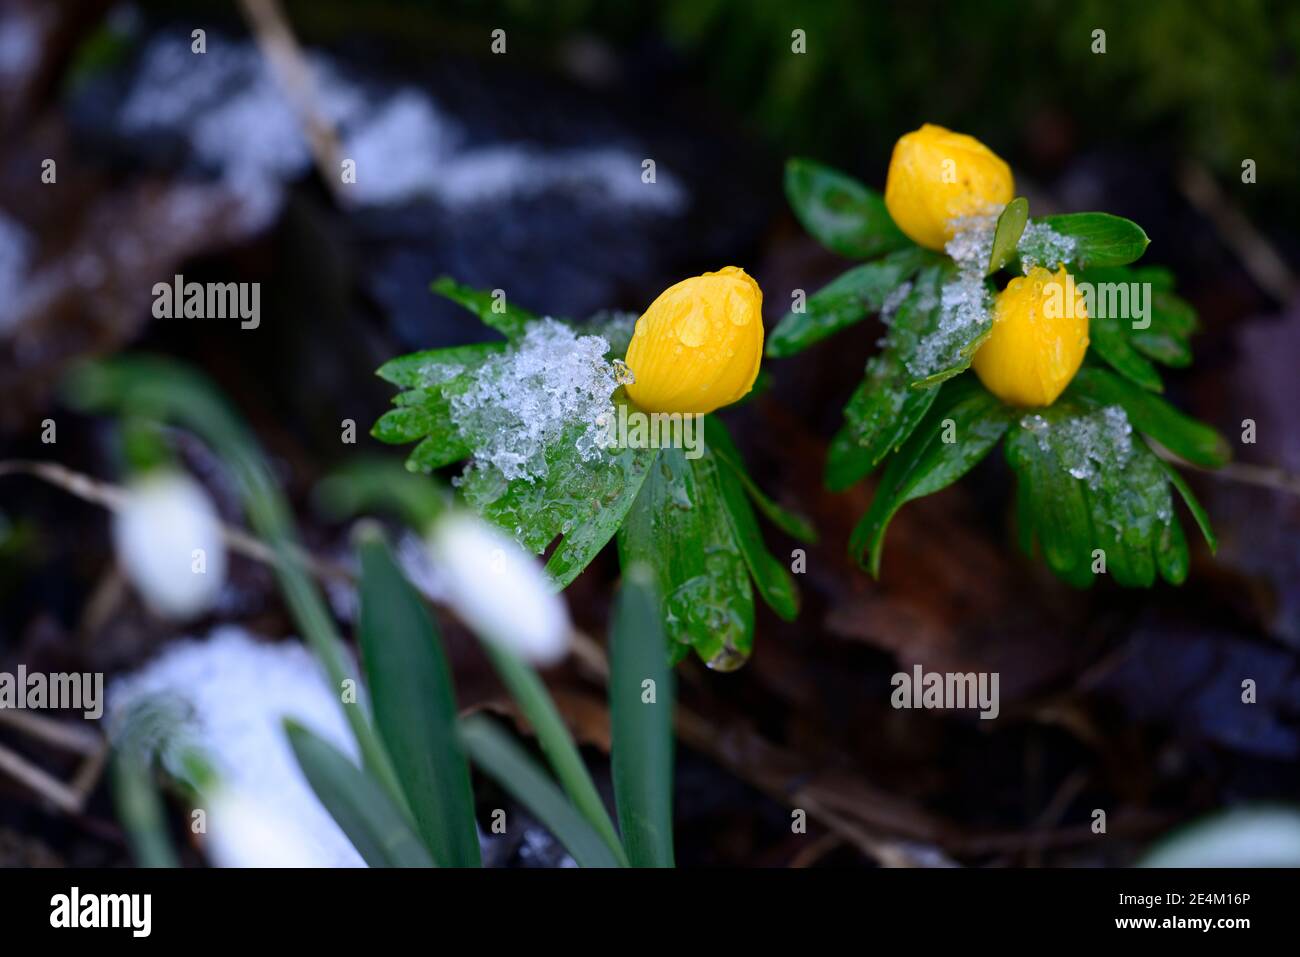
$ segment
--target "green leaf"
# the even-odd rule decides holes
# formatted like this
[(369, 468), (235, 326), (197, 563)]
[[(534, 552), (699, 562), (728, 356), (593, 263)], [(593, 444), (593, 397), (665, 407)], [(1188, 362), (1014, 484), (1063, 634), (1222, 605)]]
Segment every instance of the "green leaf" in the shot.
[(893, 222), (881, 196), (851, 177), (809, 159), (795, 158), (787, 162), (785, 173), (785, 191), (794, 213), (806, 230), (825, 247), (838, 254), (853, 259), (866, 259), (907, 246), (910, 242)]
[(378, 784), (368, 777), (334, 746), (294, 721), (285, 720), (285, 730), (298, 763), (314, 792), (370, 867), (431, 867), (435, 864), (424, 847), (409, 828), (404, 817)]
[(508, 303), (504, 297), (498, 300), (491, 291), (478, 290), (460, 284), (448, 276), (443, 276), (431, 283), (431, 290), (457, 303), (476, 315), (484, 324), (498, 331), (511, 341), (522, 338), (528, 325), (538, 319), (533, 313)]
[(404, 389), (425, 388), (452, 378), (466, 366), (477, 366), (490, 356), (504, 351), (506, 342), (488, 342), (429, 350), (404, 355), (390, 360), (380, 367), (376, 373), (380, 378)]
[(854, 267), (838, 277), (808, 299), (803, 312), (786, 314), (769, 337), (766, 350), (768, 357), (784, 357), (793, 355), (880, 310), (892, 292), (916, 273), (922, 266), (934, 262), (935, 255), (914, 245), (892, 253), (879, 260)]
[(914, 377), (906, 363), (915, 352), (924, 330), (932, 327), (940, 307), (941, 271), (936, 268), (924, 269), (893, 318), (885, 349), (868, 361), (865, 376), (844, 409), (845, 424), (833, 440), (829, 450), (826, 478), (828, 486), (835, 491), (847, 488), (873, 469), (892, 451), (901, 445), (926, 413), (936, 394), (932, 388), (913, 388)]
[(1173, 515), (1169, 484), (1160, 462), (1138, 435), (1132, 433), (1122, 415), (1117, 423), (1096, 407), (1064, 398), (1050, 407), (1025, 415), (1007, 437), (1007, 460), (1017, 475), (1019, 514), (1022, 525), (1022, 542), (1039, 541), (1048, 564), (1061, 577), (1080, 588), (1091, 585), (1098, 550), (1105, 555), (1105, 572), (1123, 587), (1150, 587), (1158, 573), (1168, 581), (1179, 583), (1186, 575), (1185, 541)]
[(1123, 321), (1107, 317), (1089, 317), (1090, 348), (1116, 371), (1134, 383), (1149, 391), (1163, 392), (1163, 382), (1157, 370), (1137, 349), (1134, 342), (1121, 326)]
[(1217, 468), (1228, 462), (1232, 455), (1225, 439), (1210, 427), (1186, 416), (1162, 399), (1101, 368), (1081, 367), (1066, 392), (1093, 406), (1119, 405), (1124, 408), (1135, 429), (1149, 436), (1185, 460), (1204, 467)]
[(584, 521), (566, 533), (546, 564), (546, 570), (558, 589), (566, 588), (613, 537), (625, 519), (657, 457), (657, 449), (636, 450), (625, 449), (611, 455), (611, 467), (617, 470), (624, 481), (617, 483), (595, 511)]
[(573, 856), (576, 862), (583, 867), (618, 867), (618, 862), (607, 844), (572, 805), (538, 765), (513, 739), (484, 716), (474, 715), (462, 721), (460, 729), (461, 740), (475, 764), (532, 813)]
[(998, 218), (994, 235), (989, 262), (986, 273), (991, 274), (996, 272), (1015, 256), (1018, 243), (1028, 220), (1028, 201), (1023, 197), (1017, 197), (1007, 204)]
[[(615, 609), (609, 643), (610, 668), (609, 697), (612, 773), (619, 823), (630, 864), (637, 867), (672, 867), (674, 863), (672, 822), (674, 677), (668, 662), (668, 646), (659, 618), (653, 570), (635, 564), (626, 570)], [(646, 681), (653, 690), (653, 700), (646, 701)]]
[(620, 864), (627, 864), (623, 848), (608, 812), (552, 699), (536, 672), (510, 651), (489, 641), (484, 641), (484, 647), (498, 674), (525, 717), (532, 726), (541, 747), (557, 778), (575, 807), (605, 842)]
[(358, 535), (361, 564), (359, 637), (377, 727), (392, 760), (418, 829), (435, 860), (442, 866), (468, 867), (481, 865), (468, 767), (455, 731), (457, 710), (451, 676), (437, 630), (420, 596), (402, 575), (377, 529), (369, 526)]
[(1046, 225), (1056, 232), (1072, 238), (1075, 242), (1075, 249), (1069, 261), (1081, 269), (1126, 265), (1141, 257), (1150, 241), (1141, 227), (1129, 220), (1106, 213), (1089, 212), (1062, 214), (1035, 218), (1034, 222)]
[[(1116, 334), (1122, 334), (1136, 351), (1150, 359), (1174, 367), (1186, 367), (1191, 361), (1190, 337), (1197, 329), (1196, 313), (1190, 305), (1172, 292), (1173, 278), (1169, 271), (1158, 267), (1111, 267), (1086, 270), (1075, 277), (1079, 285), (1088, 284), (1093, 290), (1092, 302), (1089, 306), (1094, 343), (1097, 339), (1096, 326), (1099, 317), (1106, 315)], [(1123, 374), (1130, 374), (1109, 356), (1103, 356)], [(1135, 303), (1134, 291), (1142, 298)]]
[(1168, 462), (1161, 461), (1161, 465), (1173, 486), (1179, 493), (1201, 532), (1212, 554), (1217, 553), (1218, 541), (1210, 523), (1208, 515), (1181, 474)]
[(120, 747), (115, 748), (110, 766), (110, 783), (114, 809), (126, 835), (128, 844), (137, 866), (145, 868), (176, 868), (179, 863), (169, 832), (165, 808), (154, 780), (152, 766), (133, 750)]
[(774, 525), (793, 538), (806, 543), (816, 543), (818, 534), (809, 520), (804, 516), (781, 507), (765, 495), (747, 472), (741, 455), (722, 420), (713, 415), (705, 421), (705, 438), (710, 450), (739, 480), (760, 512)]
[(712, 669), (732, 670), (742, 665), (752, 649), (754, 613), (749, 567), (735, 537), (721, 491), (717, 459), (707, 454), (693, 461), (686, 458), (682, 449), (664, 448), (618, 534), (619, 559), (624, 570), (641, 563), (655, 570), (657, 592), (674, 659), (679, 659), (692, 648)]
[(850, 554), (859, 561), (869, 553), (869, 569), (878, 578), (884, 536), (892, 517), (905, 502), (934, 493), (956, 481), (987, 455), (1007, 429), (1012, 412), (969, 376), (946, 384), (924, 419), (887, 465), (868, 511), (854, 529), (850, 542)]
[[(723, 503), (735, 542), (739, 547), (761, 596), (768, 605), (783, 619), (789, 621), (798, 616), (799, 598), (792, 576), (785, 566), (770, 554), (766, 548), (756, 519), (742, 484), (735, 472), (724, 464), (716, 472)], [(718, 440), (726, 428), (712, 416), (708, 419), (715, 424), (705, 432)]]
[(350, 519), (367, 512), (394, 511), (412, 528), (418, 531), (426, 530), (446, 509), (450, 498), (440, 484), (413, 474), (392, 459), (362, 455), (331, 471), (313, 490), (313, 501), (321, 512), (335, 522)]

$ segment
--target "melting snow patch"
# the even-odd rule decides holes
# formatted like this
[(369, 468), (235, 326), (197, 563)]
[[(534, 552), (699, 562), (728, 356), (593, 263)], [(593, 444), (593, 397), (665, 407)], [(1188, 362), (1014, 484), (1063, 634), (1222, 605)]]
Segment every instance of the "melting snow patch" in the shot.
[(241, 629), (227, 626), (214, 630), (206, 640), (186, 640), (170, 645), (162, 655), (135, 673), (115, 680), (109, 688), (109, 728), (117, 727), (134, 706), (156, 700), (175, 699), (188, 707), (189, 720), (183, 727), (168, 729), (202, 750), (213, 763), (222, 788), (228, 788), (264, 809), (268, 820), (298, 822), (312, 857), (298, 866), (364, 866), (360, 856), (313, 793), (299, 769), (283, 729), (283, 719), (291, 717), (355, 759), (357, 750), (336, 696), (310, 652), (298, 642), (262, 643)]
[(569, 326), (551, 319), (544, 319), (531, 325), (522, 341), (506, 353), (489, 358), (481, 367), (472, 387), (451, 397), (451, 416), (462, 436), (475, 447), (472, 467), (494, 467), (508, 480), (522, 478), (531, 481), (547, 476), (546, 450), (574, 426), (581, 426), (575, 445), (582, 459), (595, 459), (609, 438), (603, 425), (614, 412), (612, 396), (618, 385), (614, 366), (604, 358), (610, 346), (602, 336), (578, 336)]

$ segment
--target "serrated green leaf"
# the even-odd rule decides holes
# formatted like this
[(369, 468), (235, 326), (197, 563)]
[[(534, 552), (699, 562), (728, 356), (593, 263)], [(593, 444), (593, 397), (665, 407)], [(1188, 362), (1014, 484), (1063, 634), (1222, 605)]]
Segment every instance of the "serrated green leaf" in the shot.
[(1150, 241), (1141, 227), (1129, 220), (1106, 213), (1086, 212), (1053, 215), (1035, 218), (1034, 222), (1046, 225), (1056, 232), (1072, 238), (1076, 245), (1070, 261), (1080, 269), (1127, 265), (1142, 256)]
[(866, 259), (907, 246), (911, 242), (895, 225), (880, 195), (853, 178), (809, 159), (795, 158), (787, 162), (785, 173), (785, 191), (794, 213), (806, 230), (825, 247), (838, 254), (852, 259)]
[[(637, 867), (672, 867), (674, 862), (672, 821), (674, 676), (669, 663), (667, 641), (662, 628), (652, 569), (635, 565), (626, 570), (616, 604), (609, 642), (610, 673), (609, 688), (612, 776), (620, 828), (630, 865)], [(647, 681), (654, 695), (647, 701)]]
[(636, 450), (625, 449), (611, 454), (611, 466), (623, 478), (602, 501), (600, 505), (588, 518), (566, 533), (546, 564), (546, 571), (559, 590), (565, 588), (591, 563), (602, 548), (611, 540), (626, 517), (657, 457), (657, 449)]
[(793, 538), (806, 543), (816, 543), (818, 534), (809, 520), (802, 515), (779, 506), (766, 495), (748, 473), (741, 455), (722, 420), (712, 415), (705, 420), (705, 439), (709, 448), (728, 470), (735, 474), (759, 511), (774, 525)]
[(739, 667), (752, 651), (754, 611), (749, 568), (733, 533), (721, 492), (717, 460), (709, 454), (692, 461), (679, 449), (662, 449), (617, 537), (622, 568), (643, 564), (653, 569), (667, 634), (675, 659), (693, 649), (709, 666), (722, 671)]
[(1017, 245), (1028, 221), (1028, 201), (1023, 197), (1017, 197), (1007, 204), (999, 216), (995, 230), (989, 263), (985, 273), (990, 274), (997, 272), (1016, 254)]
[(285, 730), (298, 764), (316, 795), (368, 865), (372, 867), (433, 867), (434, 861), (408, 825), (403, 815), (389, 799), (379, 784), (368, 777), (331, 744), (296, 722), (286, 719)]
[(487, 342), (422, 351), (397, 357), (388, 361), (377, 370), (376, 374), (386, 381), (405, 389), (421, 388), (445, 381), (455, 375), (458, 369), (477, 366), (490, 356), (503, 351), (507, 344), (503, 342)]
[(850, 554), (858, 561), (869, 554), (868, 565), (873, 575), (878, 577), (884, 536), (892, 517), (906, 502), (934, 493), (954, 482), (985, 457), (1006, 431), (1013, 412), (969, 376), (945, 385), (922, 421), (906, 442), (889, 461), (882, 475), (870, 507), (853, 531), (850, 542)]
[(1104, 571), (1123, 587), (1150, 587), (1158, 573), (1175, 584), (1185, 576), (1185, 556), (1180, 554), (1181, 529), (1175, 530), (1169, 484), (1157, 458), (1141, 438), (1126, 429), (1104, 444), (1087, 419), (1095, 423), (1099, 412), (1092, 406), (1064, 398), (1052, 406), (1024, 416), (1007, 437), (1007, 459), (1018, 479), (1018, 513), (1022, 526), (1022, 543), (1037, 539), (1048, 564), (1058, 576), (1079, 587), (1088, 587), (1094, 579), (1094, 563), (1104, 554)]
[(473, 867), (481, 865), (468, 767), (456, 733), (457, 707), (450, 672), (436, 627), (418, 592), (406, 581), (377, 530), (362, 532), (359, 548), (361, 563), (359, 636), (376, 725), (392, 761), (418, 829), (435, 860), (442, 866)]
[(910, 246), (891, 253), (879, 260), (854, 267), (825, 286), (806, 301), (804, 311), (786, 313), (768, 339), (766, 351), (769, 357), (785, 357), (795, 354), (880, 310), (892, 292), (911, 277), (923, 266), (934, 261), (934, 254), (919, 247)]
[(522, 338), (529, 324), (536, 321), (538, 317), (529, 311), (509, 303), (507, 298), (496, 298), (491, 291), (479, 290), (459, 284), (450, 276), (443, 276), (431, 283), (431, 290), (459, 304), (477, 316), (481, 322), (503, 334), (510, 342)]
[(1212, 554), (1217, 553), (1218, 542), (1209, 520), (1209, 516), (1195, 496), (1185, 479), (1171, 464), (1162, 460), (1161, 464), (1171, 484), (1179, 493), (1201, 532)]
[(831, 489), (846, 488), (872, 470), (887, 455), (902, 444), (924, 415), (935, 397), (934, 389), (912, 388), (913, 376), (906, 366), (925, 330), (932, 327), (940, 307), (941, 272), (937, 267), (923, 270), (893, 318), (884, 351), (868, 360), (865, 376), (844, 408), (845, 425), (830, 446), (826, 477)]
[(1230, 459), (1230, 449), (1225, 439), (1210, 427), (1186, 416), (1164, 400), (1104, 369), (1086, 366), (1081, 368), (1068, 388), (1066, 393), (1094, 406), (1119, 405), (1124, 408), (1135, 429), (1149, 436), (1187, 461), (1210, 468), (1220, 467)]
[(507, 734), (485, 716), (475, 714), (461, 722), (460, 738), (475, 764), (536, 817), (573, 856), (576, 862), (582, 867), (618, 867), (618, 862), (608, 846), (531, 757)]

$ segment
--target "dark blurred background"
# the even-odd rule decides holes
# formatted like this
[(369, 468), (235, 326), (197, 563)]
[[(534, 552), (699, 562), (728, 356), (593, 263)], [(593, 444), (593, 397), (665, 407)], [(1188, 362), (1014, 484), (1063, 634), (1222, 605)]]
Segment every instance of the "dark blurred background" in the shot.
[[(307, 492), (326, 470), (359, 450), (339, 443), (339, 421), (351, 417), (363, 435), (390, 398), (372, 370), (396, 353), (482, 338), (478, 322), (427, 292), (436, 275), (497, 289), (535, 312), (580, 318), (605, 308), (637, 310), (682, 276), (737, 263), (760, 279), (773, 323), (796, 288), (814, 289), (846, 267), (802, 234), (780, 192), (783, 160), (802, 154), (842, 167), (879, 189), (895, 138), (927, 121), (973, 134), (1009, 161), (1034, 212), (1099, 209), (1136, 219), (1153, 239), (1145, 261), (1171, 267), (1204, 321), (1194, 368), (1170, 375), (1169, 398), (1223, 430), (1245, 465), (1300, 473), (1300, 314), (1295, 275), (1300, 256), (1300, 4), (1281, 2), (768, 3), (685, 0), (640, 5), (587, 2), (300, 2), (280, 6), (311, 63), (315, 104), (339, 156), (357, 160), (357, 187), (338, 190), (319, 165), (235, 3), (61, 3), (0, 0), (0, 458), (48, 458), (113, 481), (122, 468), (107, 424), (78, 417), (58, 402), (57, 383), (76, 358), (125, 350), (159, 351), (194, 363), (221, 385), (277, 462), (313, 549), (342, 552), (347, 534), (314, 516)], [(1217, 558), (1200, 549), (1183, 590), (1073, 592), (1013, 551), (1008, 529), (1009, 475), (996, 456), (959, 487), (904, 509), (892, 530), (880, 585), (845, 561), (845, 543), (870, 489), (832, 497), (819, 487), (826, 443), (881, 329), (869, 322), (793, 360), (768, 363), (775, 388), (730, 416), (758, 481), (782, 502), (813, 514), (823, 540), (810, 554), (802, 618), (786, 626), (761, 609), (754, 658), (737, 676), (684, 667), (678, 853), (683, 864), (897, 863), (1126, 864), (1169, 828), (1225, 806), (1296, 799), (1300, 778), (1300, 506), (1292, 478), (1255, 469), (1193, 479), (1223, 541)], [(150, 618), (115, 582), (104, 513), (27, 478), (0, 477), (0, 666), (133, 668), (180, 631)], [(122, 862), (125, 852), (101, 793), (73, 820), (47, 813), (0, 779), (0, 861)], [(888, 676), (917, 662), (932, 670), (999, 670), (1003, 703), (999, 722), (892, 711)], [(152, 320), (152, 284), (178, 273), (190, 280), (262, 282), (262, 326)], [(270, 638), (291, 631), (266, 572), (238, 561), (214, 621), (237, 621)], [(601, 691), (578, 668), (550, 676), (597, 761), (605, 730)], [(569, 591), (576, 620), (601, 635), (616, 563), (605, 555)], [(498, 696), (469, 640), (455, 646), (466, 699)], [(181, 443), (232, 521), (239, 509), (203, 448)], [(808, 809), (814, 841), (790, 834), (789, 808)], [(1101, 840), (1088, 828), (1092, 808), (1109, 809), (1110, 833)], [(1242, 678), (1259, 682), (1258, 704), (1240, 705)], [(1258, 444), (1238, 442), (1245, 418), (1258, 423)], [(58, 422), (57, 446), (39, 441), (44, 419)], [(44, 159), (57, 162), (57, 186), (40, 183)], [(190, 53), (193, 29), (206, 30), (207, 54)], [(643, 160), (655, 160), (656, 184), (641, 183)], [(806, 53), (791, 52), (793, 30), (804, 30)], [(493, 31), (504, 30), (505, 54), (492, 53)], [(769, 529), (778, 556), (794, 546)]]

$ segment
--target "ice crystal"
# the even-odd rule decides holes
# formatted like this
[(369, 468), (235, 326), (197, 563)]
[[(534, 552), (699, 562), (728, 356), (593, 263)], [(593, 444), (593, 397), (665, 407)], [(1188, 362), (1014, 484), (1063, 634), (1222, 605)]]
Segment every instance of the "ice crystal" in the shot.
[(1061, 465), (1072, 477), (1086, 482), (1091, 489), (1096, 489), (1105, 475), (1123, 471), (1133, 457), (1132, 429), (1124, 409), (1116, 404), (1084, 414), (1071, 416), (1051, 423), (1040, 414), (1025, 416), (1019, 424), (1035, 434), (1040, 450), (1054, 452)]
[(1029, 222), (1023, 232), (1017, 247), (1023, 273), (1027, 275), (1033, 268), (1040, 266), (1054, 271), (1062, 264), (1072, 259), (1075, 253), (1076, 245), (1074, 238), (1057, 232), (1045, 224)]
[(891, 324), (894, 316), (912, 291), (914, 284), (910, 281), (905, 281), (893, 290), (883, 301), (880, 310), (880, 321), (887, 326)]
[(577, 335), (569, 326), (547, 318), (531, 325), (519, 345), (484, 362), (469, 390), (451, 397), (451, 416), (462, 436), (474, 445), (472, 468), (492, 467), (507, 480), (524, 479), (531, 482), (547, 476), (546, 450), (576, 427), (575, 447), (582, 460), (596, 459), (609, 436), (600, 423), (615, 412), (611, 398), (618, 385), (615, 368), (604, 357), (610, 346), (602, 336)]
[[(944, 248), (957, 266), (956, 276), (944, 284), (940, 291), (939, 314), (935, 325), (918, 343), (907, 363), (909, 371), (918, 378), (934, 375), (958, 363), (969, 345), (991, 324), (991, 296), (984, 280), (1001, 207), (994, 206), (982, 214), (955, 218), (949, 223), (954, 235)], [(932, 308), (934, 304), (922, 302), (921, 309)]]

